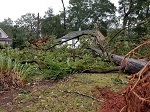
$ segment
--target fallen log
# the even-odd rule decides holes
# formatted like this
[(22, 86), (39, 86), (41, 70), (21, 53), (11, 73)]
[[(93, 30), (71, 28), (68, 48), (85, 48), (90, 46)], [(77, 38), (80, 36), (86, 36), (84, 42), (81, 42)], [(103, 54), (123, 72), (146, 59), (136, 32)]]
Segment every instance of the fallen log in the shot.
[(83, 73), (106, 73), (115, 72), (120, 70), (120, 66), (115, 66), (117, 67), (113, 67), (105, 69), (93, 70), (84, 70)]
[[(139, 60), (131, 58), (125, 58), (124, 62), (122, 63), (123, 58), (124, 60), (124, 56), (121, 56), (113, 54), (110, 53), (109, 56), (111, 58), (112, 62), (114, 62), (117, 66), (121, 66), (120, 69), (120, 70), (124, 70), (122, 71), (129, 73), (134, 74), (140, 71), (148, 62), (144, 59), (139, 59)], [(93, 50), (93, 51), (98, 53), (101, 52), (100, 50), (92, 47), (89, 49)]]
[(129, 73), (134, 74), (140, 71), (148, 62), (144, 59), (139, 59), (139, 60), (131, 58), (125, 58), (125, 59), (123, 63), (121, 63), (124, 58), (124, 56), (122, 56), (111, 54), (112, 60), (116, 65), (120, 65), (122, 67), (120, 69), (125, 71), (123, 72), (125, 72)]

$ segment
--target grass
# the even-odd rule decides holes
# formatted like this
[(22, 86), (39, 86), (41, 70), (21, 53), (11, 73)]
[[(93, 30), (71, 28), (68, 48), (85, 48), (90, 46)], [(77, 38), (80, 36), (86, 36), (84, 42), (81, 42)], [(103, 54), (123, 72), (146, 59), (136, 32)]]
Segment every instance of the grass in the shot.
[[(117, 88), (123, 85), (123, 83), (114, 83), (114, 79), (117, 77), (117, 73), (110, 73), (108, 74), (77, 74), (70, 76), (64, 78), (56, 83), (50, 84), (45, 85), (45, 84), (38, 85), (38, 84), (33, 85), (32, 89), (20, 89), (20, 93), (15, 95), (11, 105), (8, 105), (8, 109), (12, 112), (96, 112), (97, 110), (100, 106), (100, 102), (98, 102), (88, 97), (87, 97), (72, 93), (68, 93), (64, 92), (66, 90), (71, 92), (78, 91), (79, 93), (86, 94), (92, 96), (91, 90), (97, 85), (102, 87), (106, 86), (115, 91), (119, 90)], [(124, 82), (126, 81), (125, 76), (126, 75), (121, 75), (121, 81)], [(5, 106), (4, 106), (0, 108), (1, 109), (5, 112)]]

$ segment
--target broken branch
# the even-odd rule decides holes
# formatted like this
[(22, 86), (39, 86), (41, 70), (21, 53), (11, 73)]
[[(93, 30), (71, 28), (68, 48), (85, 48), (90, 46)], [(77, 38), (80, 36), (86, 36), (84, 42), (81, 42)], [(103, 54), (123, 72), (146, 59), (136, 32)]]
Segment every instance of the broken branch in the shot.
[(92, 96), (82, 93), (76, 91), (72, 91), (64, 90), (63, 92), (67, 93), (80, 95), (86, 97), (90, 98), (99, 102), (103, 102), (103, 100), (98, 99)]

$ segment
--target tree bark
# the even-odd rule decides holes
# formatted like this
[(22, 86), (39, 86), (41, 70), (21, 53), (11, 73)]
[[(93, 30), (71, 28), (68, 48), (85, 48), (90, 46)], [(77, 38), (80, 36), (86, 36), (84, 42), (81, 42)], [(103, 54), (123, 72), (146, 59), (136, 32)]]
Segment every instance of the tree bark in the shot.
[(66, 29), (66, 12), (64, 2), (65, 1), (61, 0), (62, 2), (63, 7), (64, 11), (64, 29)]
[[(121, 63), (124, 58), (124, 56), (121, 56), (113, 54), (110, 53), (109, 56), (116, 65), (121, 66), (120, 71), (121, 70), (123, 70), (125, 72), (129, 73), (134, 74), (140, 71), (148, 62), (144, 59), (139, 59), (139, 60), (131, 58), (126, 58), (123, 64), (121, 65)], [(93, 48), (89, 48), (98, 53), (101, 51), (99, 49)]]
[[(95, 37), (95, 35), (94, 35), (91, 33), (92, 34), (87, 33), (84, 33), (77, 35), (71, 38), (67, 39), (63, 41), (58, 41), (57, 43), (46, 49), (44, 50), (49, 50), (53, 48), (58, 45), (60, 45), (64, 43), (70, 41), (68, 40), (78, 39), (83, 36), (88, 35), (94, 36)], [(103, 46), (101, 50), (105, 49), (103, 48)]]
[(40, 38), (40, 30), (39, 32), (40, 24), (40, 19), (39, 14), (38, 12), (37, 21), (37, 29), (36, 33), (37, 35), (37, 39)]
[(120, 66), (118, 66), (114, 67), (105, 69), (95, 70), (86, 70), (82, 72), (84, 73), (106, 73), (115, 72), (120, 70)]
[(148, 62), (144, 59), (137, 60), (137, 59), (130, 58), (126, 58), (123, 64), (121, 65), (121, 63), (124, 58), (124, 56), (114, 55), (116, 54), (111, 54), (112, 59), (113, 61), (116, 65), (120, 65), (121, 67), (121, 70), (124, 70), (124, 72), (128, 72), (129, 73), (134, 74), (140, 71)]
[(129, 7), (127, 11), (126, 12), (126, 8), (124, 6), (124, 11), (123, 24), (123, 30), (125, 28), (128, 20), (128, 16), (129, 16), (132, 10), (133, 6), (133, 0), (128, 1), (130, 2), (129, 5)]

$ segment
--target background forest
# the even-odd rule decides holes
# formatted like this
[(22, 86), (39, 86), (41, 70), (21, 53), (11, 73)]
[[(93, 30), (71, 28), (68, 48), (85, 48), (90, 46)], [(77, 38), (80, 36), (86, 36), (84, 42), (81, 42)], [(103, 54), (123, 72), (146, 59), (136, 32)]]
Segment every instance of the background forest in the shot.
[(100, 31), (104, 34), (103, 35), (107, 37), (107, 39), (113, 38), (113, 36), (118, 31), (122, 29), (123, 29), (123, 32), (114, 39), (112, 39), (115, 43), (120, 41), (127, 40), (127, 42), (138, 43), (139, 43), (141, 38), (148, 38), (149, 32), (150, 1), (148, 0), (120, 0), (118, 10), (114, 5), (114, 4), (107, 0), (70, 0), (69, 2), (69, 6), (65, 8), (65, 10), (60, 12), (58, 15), (53, 14), (53, 10), (54, 9), (50, 8), (45, 12), (45, 17), (39, 17), (39, 22), (38, 19), (38, 14), (30, 13), (23, 15), (15, 21), (12, 21), (11, 18), (5, 19), (0, 23), (0, 27), (8, 34), (9, 38), (13, 39), (12, 47), (14, 48), (18, 47), (20, 48), (24, 46), (25, 46), (26, 41), (31, 38), (39, 38), (39, 33), (42, 37), (45, 36), (50, 36), (54, 34), (55, 38), (59, 38), (71, 31), (76, 31), (80, 29), (83, 30), (89, 30), (94, 28), (94, 24), (97, 23)]

